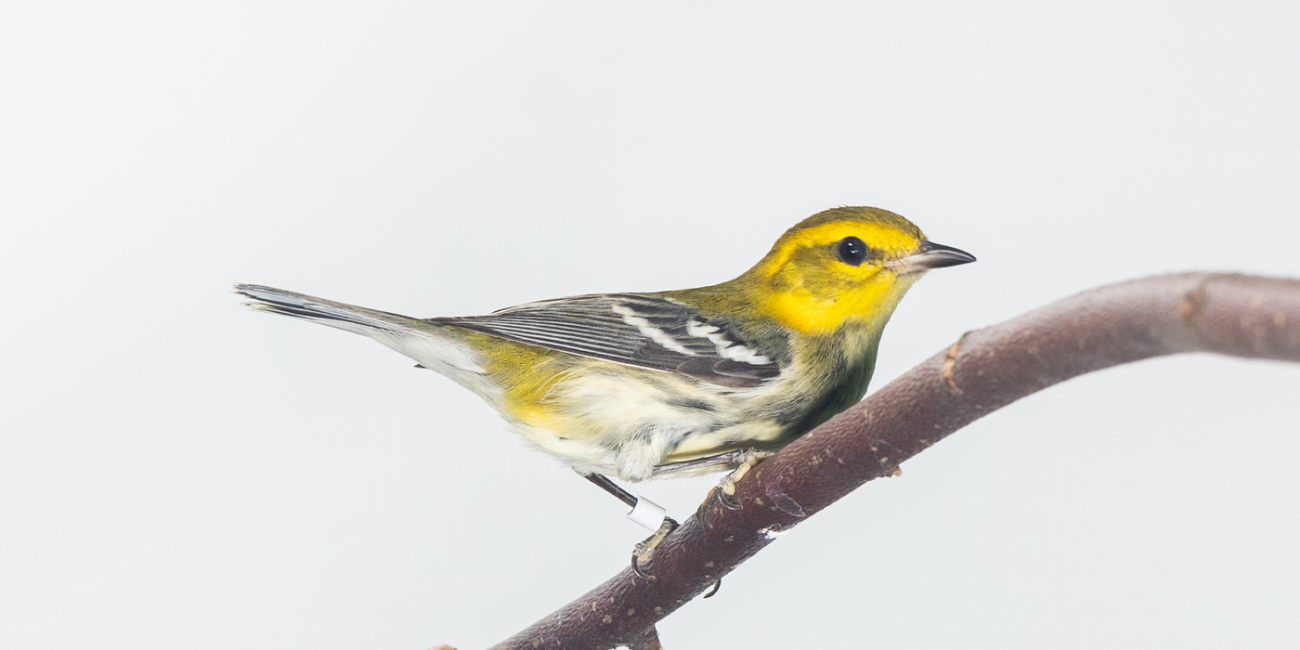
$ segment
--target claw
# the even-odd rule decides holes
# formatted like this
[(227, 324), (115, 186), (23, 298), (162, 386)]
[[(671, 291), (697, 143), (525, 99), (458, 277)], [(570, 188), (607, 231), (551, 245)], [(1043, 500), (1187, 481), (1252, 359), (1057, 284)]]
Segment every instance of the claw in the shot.
[(743, 506), (736, 500), (731, 498), (735, 493), (737, 482), (741, 479), (756, 465), (774, 455), (773, 452), (760, 451), (748, 449), (740, 456), (737, 468), (721, 480), (717, 490), (719, 500), (723, 506), (731, 510), (742, 510)]
[(640, 566), (638, 553), (634, 550), (631, 559), (630, 566), (633, 573), (640, 578), (649, 581), (655, 581), (656, 577), (643, 571)]
[(743, 509), (742, 505), (728, 494), (723, 486), (719, 486), (715, 491), (718, 501), (726, 508), (733, 511), (739, 511)]
[(702, 597), (706, 599), (710, 598), (716, 594), (720, 588), (721, 583), (721, 579), (718, 579), (713, 585), (712, 589)]
[(678, 523), (671, 518), (665, 517), (658, 530), (648, 538), (637, 544), (634, 548), (631, 561), (631, 569), (636, 576), (646, 580), (652, 581), (656, 578), (642, 569), (642, 565), (650, 561), (654, 551), (672, 531), (678, 527)]

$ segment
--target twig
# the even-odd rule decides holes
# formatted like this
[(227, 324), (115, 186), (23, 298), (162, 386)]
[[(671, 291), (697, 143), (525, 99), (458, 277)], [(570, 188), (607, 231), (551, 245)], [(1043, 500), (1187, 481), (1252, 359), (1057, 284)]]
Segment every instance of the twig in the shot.
[(1028, 395), (1078, 375), (1142, 359), (1184, 352), (1208, 352), (1244, 357), (1300, 361), (1300, 281), (1213, 274), (1183, 274), (1137, 280), (1089, 291), (995, 326), (967, 333), (949, 348), (917, 366), (855, 406), (808, 433), (765, 462), (738, 483), (735, 497), (744, 510), (730, 511), (711, 497), (658, 549), (649, 567), (657, 579), (652, 582), (639, 579), (626, 569), (592, 591), (502, 643), (492, 650), (549, 648), (605, 650), (621, 643), (643, 643), (653, 635), (653, 624), (696, 597), (775, 538), (868, 481), (897, 472), (899, 464), (971, 422)]

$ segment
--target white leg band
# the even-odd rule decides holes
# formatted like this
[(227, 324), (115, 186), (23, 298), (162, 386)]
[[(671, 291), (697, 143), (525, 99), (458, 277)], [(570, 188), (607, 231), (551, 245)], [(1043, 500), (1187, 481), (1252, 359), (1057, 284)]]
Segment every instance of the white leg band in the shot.
[(628, 518), (637, 524), (651, 531), (657, 531), (667, 516), (666, 509), (643, 497), (638, 495), (636, 506), (627, 514)]

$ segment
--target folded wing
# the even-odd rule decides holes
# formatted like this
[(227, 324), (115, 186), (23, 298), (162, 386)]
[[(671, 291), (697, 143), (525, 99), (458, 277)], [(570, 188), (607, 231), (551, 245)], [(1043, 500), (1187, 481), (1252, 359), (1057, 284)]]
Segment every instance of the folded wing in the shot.
[(711, 322), (690, 306), (656, 294), (600, 294), (535, 302), (504, 309), (483, 316), (428, 319), (433, 322), (467, 329), (518, 342), (633, 366), (683, 374), (720, 386), (734, 388), (755, 387), (781, 374), (777, 361), (755, 345), (744, 340), (726, 322)]

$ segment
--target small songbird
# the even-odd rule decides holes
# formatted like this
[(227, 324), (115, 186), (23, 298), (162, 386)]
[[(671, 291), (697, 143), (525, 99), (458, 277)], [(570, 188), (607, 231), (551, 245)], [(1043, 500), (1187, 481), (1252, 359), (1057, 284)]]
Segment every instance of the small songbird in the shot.
[(302, 318), (367, 336), (454, 380), (486, 401), (525, 439), (631, 504), (630, 496), (604, 477), (629, 481), (746, 467), (760, 454), (777, 450), (862, 398), (872, 374), (882, 331), (902, 296), (926, 270), (975, 261), (967, 252), (930, 242), (912, 222), (882, 209), (847, 206), (815, 214), (788, 230), (756, 265), (733, 280), (702, 288), (646, 293), (593, 294), (528, 303), (481, 316), (413, 318), (256, 285), (237, 285), (255, 309)]

